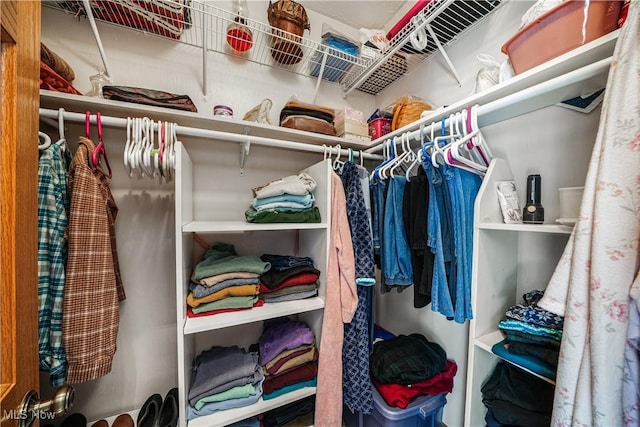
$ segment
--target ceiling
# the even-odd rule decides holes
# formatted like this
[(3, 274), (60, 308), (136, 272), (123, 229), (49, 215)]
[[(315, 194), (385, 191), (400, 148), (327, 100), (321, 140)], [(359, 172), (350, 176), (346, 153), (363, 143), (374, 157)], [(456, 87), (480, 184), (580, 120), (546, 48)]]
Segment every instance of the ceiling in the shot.
[(385, 26), (395, 14), (409, 3), (407, 0), (345, 0), (341, 1), (333, 0), (309, 0), (303, 2), (304, 7), (348, 25), (353, 28), (383, 29)]

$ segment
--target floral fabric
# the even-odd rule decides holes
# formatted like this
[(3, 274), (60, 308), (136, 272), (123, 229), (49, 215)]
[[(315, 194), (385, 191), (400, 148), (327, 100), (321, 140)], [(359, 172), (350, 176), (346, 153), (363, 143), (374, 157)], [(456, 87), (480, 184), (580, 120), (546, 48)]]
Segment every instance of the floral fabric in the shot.
[(639, 34), (640, 2), (632, 1), (629, 7), (628, 18), (619, 35), (609, 73), (599, 127), (585, 183), (585, 188), (578, 221), (541, 301), (538, 306), (566, 317), (560, 352), (552, 419), (553, 426), (637, 426), (638, 420), (622, 416), (633, 411), (622, 399), (625, 359), (624, 355), (628, 325), (629, 292), (638, 270), (640, 226), (640, 96)]

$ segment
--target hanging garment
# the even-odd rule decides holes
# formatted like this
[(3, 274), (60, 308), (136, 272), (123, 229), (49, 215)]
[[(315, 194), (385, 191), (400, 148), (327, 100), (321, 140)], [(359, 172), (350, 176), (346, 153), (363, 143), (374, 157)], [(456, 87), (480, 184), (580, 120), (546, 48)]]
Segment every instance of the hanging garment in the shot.
[(357, 307), (357, 292), (356, 288), (354, 255), (346, 209), (346, 197), (340, 177), (334, 173), (331, 176), (331, 226), (325, 301), (323, 317), (317, 381), (316, 398), (315, 427), (334, 427), (342, 424), (342, 351), (344, 331), (344, 323), (350, 323)]
[(366, 285), (375, 284), (375, 267), (373, 257), (373, 250), (372, 235), (370, 226), (368, 213), (363, 195), (358, 168), (353, 162), (346, 162), (343, 167), (341, 177), (347, 202), (347, 215), (350, 227), (356, 264), (355, 268), (356, 276), (356, 283)]
[(387, 196), (385, 202), (385, 213), (384, 220), (385, 224), (383, 236), (382, 250), (383, 254), (382, 263), (382, 272), (385, 278), (385, 282), (389, 287), (394, 285), (405, 287), (413, 284), (413, 274), (410, 256), (410, 248), (407, 239), (402, 216), (404, 188), (407, 180), (403, 177), (393, 176), (389, 180)]
[(118, 210), (110, 191), (108, 179), (100, 169), (91, 166), (89, 159), (95, 147), (91, 140), (81, 137), (69, 171), (69, 185), (71, 198), (68, 233), (68, 258), (63, 305), (63, 340), (68, 362), (67, 383), (74, 384), (89, 381), (100, 377), (110, 372), (112, 360), (116, 350), (116, 341), (119, 323), (119, 302), (126, 298), (120, 275), (116, 248), (114, 224)]
[[(382, 269), (382, 252), (381, 248), (382, 244), (384, 223), (384, 210), (387, 188), (387, 182), (375, 176), (370, 182), (370, 189), (372, 197), (372, 231), (373, 241), (374, 259), (378, 268)], [(383, 275), (381, 278), (381, 292), (384, 293), (391, 290), (384, 285)]]
[(358, 175), (360, 179), (360, 186), (362, 191), (364, 203), (370, 230), (372, 234), (372, 208), (371, 203), (370, 180), (369, 171), (362, 166), (356, 165), (357, 167)]
[(432, 310), (440, 313), (452, 319), (454, 315), (454, 303), (451, 296), (448, 283), (452, 279), (448, 273), (451, 269), (451, 259), (453, 250), (445, 250), (443, 234), (443, 229), (447, 229), (447, 226), (443, 227), (448, 221), (444, 219), (449, 211), (445, 209), (444, 205), (442, 185), (444, 181), (439, 171), (428, 161), (422, 163), (429, 178), (429, 208), (427, 221), (428, 237), (427, 243), (434, 255), (434, 262), (432, 288)]
[(455, 167), (450, 167), (444, 172), (448, 183), (449, 196), (451, 200), (451, 210), (453, 222), (453, 233), (456, 262), (454, 268), (456, 268), (455, 281), (455, 286), (451, 287), (451, 279), (449, 283), (451, 292), (455, 291), (454, 306), (454, 320), (458, 323), (463, 323), (468, 319), (473, 319), (471, 300), (472, 262), (473, 238), (474, 203), (482, 181), (478, 175)]
[(429, 181), (423, 168), (418, 168), (417, 175), (412, 177), (406, 185), (403, 200), (403, 220), (411, 252), (411, 258), (414, 288), (414, 308), (421, 308), (430, 304), (432, 299), (431, 295), (432, 289), (434, 256), (427, 244), (427, 219), (429, 207)]
[(370, 339), (369, 335), (372, 306), (367, 286), (375, 284), (373, 252), (373, 244), (357, 166), (351, 162), (346, 162), (343, 167), (341, 177), (345, 191), (348, 217), (354, 251), (356, 282), (366, 286), (358, 286), (358, 303), (353, 320), (344, 326), (343, 365), (343, 401), (347, 407), (365, 414), (370, 414), (373, 409), (373, 398), (369, 373), (369, 347)]
[(638, 41), (640, 34), (640, 2), (632, 1), (629, 6), (628, 17), (618, 37), (609, 73), (598, 131), (585, 183), (579, 218), (539, 306), (560, 315), (566, 314), (556, 384), (557, 392), (554, 400), (552, 424), (556, 426), (598, 425), (603, 426), (637, 426), (637, 420), (625, 419), (624, 415), (633, 411), (631, 407), (623, 407), (622, 391), (625, 360), (624, 355), (628, 325), (629, 291), (638, 272), (639, 259), (638, 244), (640, 237), (640, 202), (638, 188), (638, 172), (640, 168), (640, 82), (638, 75), (640, 60)]
[(71, 158), (69, 152), (60, 148), (57, 144), (53, 144), (40, 153), (38, 175), (38, 283), (39, 357), (40, 369), (49, 373), (51, 386), (59, 386), (65, 384), (67, 364), (63, 343), (63, 301), (67, 252), (68, 248), (65, 234), (68, 223), (69, 199), (67, 185), (67, 172)]

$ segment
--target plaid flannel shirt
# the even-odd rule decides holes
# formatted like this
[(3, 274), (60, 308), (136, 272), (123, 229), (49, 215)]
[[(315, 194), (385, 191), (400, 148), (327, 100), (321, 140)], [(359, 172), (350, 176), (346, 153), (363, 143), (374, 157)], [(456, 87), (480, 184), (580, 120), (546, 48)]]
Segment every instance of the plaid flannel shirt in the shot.
[(69, 200), (67, 186), (67, 170), (70, 160), (68, 151), (64, 157), (59, 145), (53, 144), (40, 154), (38, 174), (38, 247), (39, 353), (40, 369), (50, 373), (50, 385), (59, 386), (65, 383), (67, 365), (62, 336), (63, 330), (62, 321), (63, 296), (65, 280), (65, 266), (67, 254), (67, 244), (65, 234), (68, 221)]
[(126, 299), (120, 278), (116, 248), (114, 223), (118, 209), (111, 194), (107, 178), (102, 171), (90, 165), (89, 158), (95, 147), (91, 140), (81, 137), (79, 146), (73, 158), (69, 173), (69, 184), (71, 199), (68, 233), (69, 247), (64, 298), (63, 337), (68, 363), (67, 383), (73, 384), (93, 380), (110, 372), (112, 360), (116, 350), (116, 341), (119, 323), (119, 301)]

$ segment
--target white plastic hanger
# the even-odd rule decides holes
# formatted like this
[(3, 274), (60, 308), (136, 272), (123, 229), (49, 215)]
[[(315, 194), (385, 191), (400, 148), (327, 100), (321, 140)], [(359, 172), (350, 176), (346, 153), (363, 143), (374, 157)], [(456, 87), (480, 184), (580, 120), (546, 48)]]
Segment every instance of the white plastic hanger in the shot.
[[(466, 148), (468, 143), (473, 137), (477, 135), (478, 131), (467, 133), (464, 131), (465, 127), (461, 127), (462, 123), (461, 117), (464, 117), (465, 114), (459, 112), (454, 115), (450, 116), (450, 132), (454, 133), (458, 138), (451, 140), (442, 150), (445, 163), (449, 165), (478, 175), (483, 176), (487, 169), (483, 164), (477, 162), (470, 158), (470, 151)], [(461, 152), (462, 149), (465, 153)]]
[(333, 168), (336, 172), (341, 173), (345, 162), (340, 160), (341, 154), (342, 149), (340, 143), (336, 145), (337, 152), (337, 156), (334, 162), (333, 163)]
[(132, 169), (129, 163), (129, 158), (128, 153), (130, 149), (131, 142), (131, 134), (133, 121), (132, 121), (131, 117), (127, 117), (127, 123), (126, 128), (127, 136), (123, 153), (123, 162), (125, 170), (128, 174), (131, 179), (132, 175)]
[[(493, 157), (492, 153), (489, 147), (483, 137), (481, 133), (479, 133), (477, 138), (473, 142), (475, 147), (479, 152), (484, 162), (488, 167), (490, 162)], [(471, 120), (471, 129), (480, 131), (478, 124), (477, 111), (479, 106), (480, 105), (476, 104), (471, 107), (469, 113)]]
[(422, 147), (424, 143), (424, 135), (425, 127), (423, 123), (420, 127), (419, 138), (418, 136), (420, 145), (419, 147), (413, 155), (413, 160), (411, 164), (407, 168), (405, 175), (406, 180), (410, 182), (411, 173), (413, 169), (422, 163), (423, 157), (422, 159), (423, 152)]
[(384, 180), (388, 178), (387, 170), (394, 164), (396, 160), (399, 155), (397, 148), (397, 143), (398, 137), (402, 142), (402, 134), (400, 137), (396, 136), (390, 141), (389, 146), (389, 151), (390, 155), (388, 160), (384, 162), (380, 166), (378, 173), (379, 178)]
[(64, 108), (59, 108), (58, 113), (58, 128), (59, 138), (57, 142), (56, 140), (56, 145), (58, 145), (63, 152), (67, 149), (65, 133), (64, 126), (64, 112), (65, 112)]
[(155, 178), (153, 167), (151, 160), (151, 152), (153, 149), (155, 139), (154, 137), (155, 133), (153, 127), (153, 121), (147, 117), (143, 118), (144, 138), (144, 143), (140, 152), (140, 161), (142, 165), (142, 171), (150, 178)]
[[(395, 156), (392, 152), (393, 143), (391, 138), (388, 139), (383, 142), (383, 160), (380, 164), (375, 167), (370, 176), (370, 180), (376, 178), (381, 179), (379, 172), (382, 167), (390, 161)], [(394, 136), (393, 140), (398, 137)]]
[(166, 166), (164, 169), (166, 180), (167, 178), (169, 183), (173, 178), (176, 160), (175, 149), (175, 143), (179, 142), (177, 138), (177, 123), (170, 123), (168, 135), (169, 135), (168, 141), (165, 146), (165, 149), (163, 155), (163, 160)]
[(407, 133), (402, 134), (401, 141), (402, 152), (396, 159), (393, 165), (388, 170), (389, 176), (393, 176), (398, 169), (399, 168), (404, 168), (400, 170), (404, 173), (407, 167), (413, 160), (413, 151), (411, 150), (408, 131)]
[[(458, 135), (447, 135), (445, 123), (446, 123), (446, 117), (443, 117), (441, 121), (441, 136), (435, 137), (433, 141), (431, 156), (431, 162), (434, 167), (439, 167), (439, 164), (445, 164), (445, 159), (444, 146), (441, 146), (440, 143), (445, 141), (449, 141), (453, 139), (458, 138)], [(453, 116), (452, 114), (449, 118), (451, 124)], [(441, 162), (439, 163), (437, 158), (441, 158)]]
[(133, 122), (132, 141), (129, 152), (129, 163), (132, 169), (136, 171), (137, 178), (142, 178), (142, 171), (140, 163), (139, 165), (138, 153), (139, 149), (142, 144), (143, 135), (142, 122), (142, 118), (135, 118)]
[(38, 146), (39, 150), (43, 151), (50, 147), (52, 142), (50, 138), (46, 133), (40, 131), (38, 132), (39, 136), (39, 144)]
[(165, 122), (159, 121), (157, 125), (157, 134), (158, 148), (152, 152), (152, 161), (154, 169), (154, 173), (159, 177), (159, 183), (162, 183), (164, 176), (164, 169), (163, 160), (166, 162), (163, 158), (166, 141), (166, 131)]

